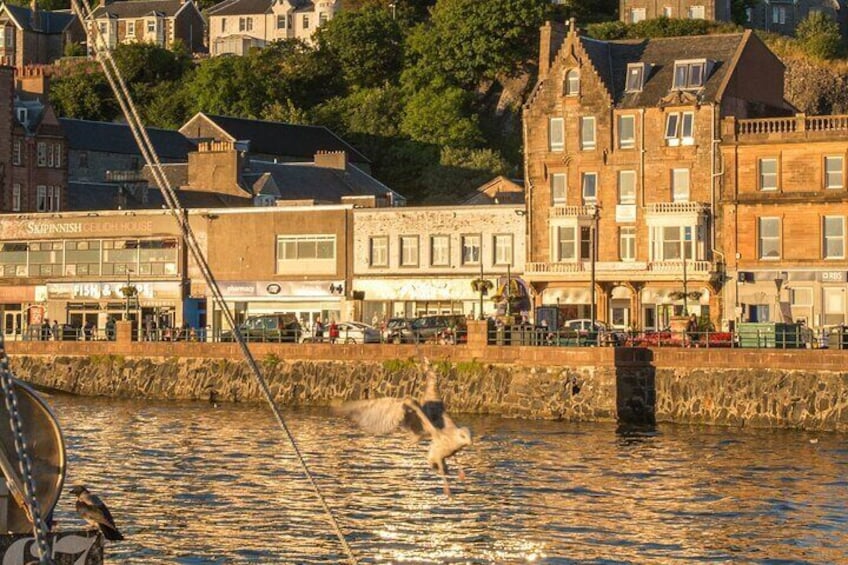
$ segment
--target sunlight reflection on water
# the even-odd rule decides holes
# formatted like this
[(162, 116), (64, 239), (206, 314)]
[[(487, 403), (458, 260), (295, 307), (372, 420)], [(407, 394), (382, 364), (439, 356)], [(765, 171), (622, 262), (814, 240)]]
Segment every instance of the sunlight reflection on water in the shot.
[[(439, 479), (427, 468), (423, 449), (410, 446), (404, 436), (368, 438), (323, 410), (286, 410), (287, 419), (312, 470), (358, 558), (364, 563), (663, 563), (775, 561), (833, 563), (848, 561), (848, 449), (841, 435), (820, 434), (812, 445), (810, 433), (662, 426), (653, 434), (620, 435), (613, 425), (518, 421), (487, 417), (458, 417), (483, 439), (458, 457), (469, 475), (464, 483), (453, 479), (454, 499), (443, 497)], [(337, 540), (270, 413), (263, 405), (223, 405), (215, 410), (204, 403), (150, 403), (54, 396), (47, 399), (63, 426), (69, 457), (67, 484), (86, 483), (108, 503), (128, 541), (107, 546), (108, 562), (129, 564), (332, 563), (343, 560)], [(80, 525), (67, 494), (55, 514), (61, 528)]]

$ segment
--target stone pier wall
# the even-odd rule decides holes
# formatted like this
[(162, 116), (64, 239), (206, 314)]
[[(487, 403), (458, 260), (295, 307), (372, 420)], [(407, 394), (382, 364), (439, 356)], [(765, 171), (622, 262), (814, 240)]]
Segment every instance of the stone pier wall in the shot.
[[(848, 432), (848, 351), (641, 349), (538, 347), (365, 345), (295, 345), (257, 344), (250, 347), (268, 381), (275, 400), (284, 405), (328, 405), (342, 400), (386, 396), (420, 396), (424, 381), (416, 361), (426, 355), (439, 369), (441, 391), (452, 411), (522, 418), (561, 419), (572, 421), (652, 421), (717, 425), (791, 428)], [(78, 394), (131, 398), (207, 400), (213, 390), (221, 401), (262, 401), (261, 393), (233, 344), (190, 344), (38, 343), (7, 343), (7, 349), (17, 376), (34, 384)]]

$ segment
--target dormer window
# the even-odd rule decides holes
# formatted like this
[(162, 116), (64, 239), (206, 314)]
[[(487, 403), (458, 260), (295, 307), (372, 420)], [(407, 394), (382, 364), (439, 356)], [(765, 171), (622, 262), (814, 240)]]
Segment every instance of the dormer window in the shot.
[(578, 69), (572, 69), (567, 72), (565, 80), (565, 96), (578, 96), (580, 88), (580, 74)]
[(674, 75), (673, 90), (679, 90), (699, 89), (704, 86), (708, 74), (712, 67), (712, 62), (705, 59), (700, 60), (686, 61), (676, 61), (674, 68)]
[(643, 63), (630, 63), (627, 68), (626, 89), (625, 87), (626, 92), (641, 92), (643, 89), (645, 81), (650, 70), (650, 65)]

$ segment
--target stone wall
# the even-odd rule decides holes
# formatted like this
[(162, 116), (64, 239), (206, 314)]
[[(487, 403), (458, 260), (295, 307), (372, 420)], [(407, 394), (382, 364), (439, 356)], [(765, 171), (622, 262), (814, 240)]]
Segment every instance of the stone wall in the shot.
[[(88, 356), (25, 356), (14, 359), (13, 369), (18, 377), (35, 385), (82, 395), (165, 400), (209, 400), (212, 391), (219, 401), (258, 402), (264, 399), (245, 362), (226, 359), (182, 358), (133, 358), (111, 355)], [(456, 363), (436, 362), (441, 392), (451, 411), (459, 413), (494, 414), (510, 417), (580, 421), (616, 421), (616, 372), (608, 368), (582, 367), (568, 368), (486, 365), (473, 361)], [(260, 365), (276, 403), (290, 406), (327, 406), (344, 400), (391, 396), (420, 397), (424, 387), (424, 377), (419, 365), (411, 361), (393, 360), (352, 364), (340, 361), (284, 361), (268, 356)]]
[[(416, 362), (423, 355), (434, 361), (441, 377), (440, 388), (451, 411), (511, 417), (592, 421), (663, 422), (848, 431), (848, 351), (818, 350), (568, 348), (564, 347), (496, 347), (478, 343), (478, 334), (471, 332), (468, 345), (454, 346), (287, 344), (255, 344), (250, 347), (268, 381), (275, 400), (284, 405), (325, 406), (341, 400), (386, 396), (420, 395), (424, 381)], [(6, 344), (16, 376), (35, 384), (77, 394), (164, 400), (208, 400), (212, 390), (220, 401), (262, 401), (261, 394), (257, 386), (232, 344), (77, 342), (11, 342)]]

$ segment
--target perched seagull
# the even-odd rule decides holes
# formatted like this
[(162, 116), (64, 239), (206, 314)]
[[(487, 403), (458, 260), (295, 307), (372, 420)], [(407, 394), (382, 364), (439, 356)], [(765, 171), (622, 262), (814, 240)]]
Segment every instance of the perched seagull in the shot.
[[(384, 434), (399, 428), (403, 428), (412, 433), (417, 442), (429, 436), (431, 441), (428, 451), (427, 459), (433, 469), (437, 469), (444, 482), (444, 491), (447, 496), (451, 496), (447, 475), (446, 459), (472, 443), (470, 430), (466, 427), (458, 427), (445, 411), (444, 405), (436, 389), (436, 374), (425, 358), (427, 369), (427, 383), (425, 393), (420, 403), (410, 398), (382, 398), (347, 402), (337, 409), (337, 412), (351, 419), (367, 432), (378, 434)], [(460, 468), (459, 477), (464, 479), (464, 474)]]
[(76, 486), (69, 491), (77, 497), (76, 506), (76, 510), (89, 525), (100, 529), (106, 539), (113, 541), (123, 540), (124, 538), (115, 525), (112, 515), (104, 503), (95, 495), (89, 492), (85, 486)]

